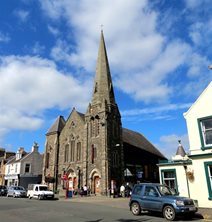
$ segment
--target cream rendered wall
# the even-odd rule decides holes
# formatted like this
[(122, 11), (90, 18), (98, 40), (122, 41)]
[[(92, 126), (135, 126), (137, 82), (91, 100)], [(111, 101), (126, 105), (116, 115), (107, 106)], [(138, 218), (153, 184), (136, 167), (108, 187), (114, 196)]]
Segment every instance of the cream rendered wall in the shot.
[(16, 162), (18, 163), (6, 164), (5, 171), (5, 175), (11, 175), (20, 174), (20, 169), (21, 167), (20, 162)]
[[(196, 101), (186, 113), (184, 113), (184, 116), (186, 120), (188, 132), (190, 147), (190, 149), (191, 155), (202, 154), (200, 136), (198, 126), (197, 119), (203, 117), (212, 116), (212, 81), (199, 97)], [(205, 150), (204, 153), (211, 152), (209, 149), (209, 151)]]
[(189, 182), (189, 186), (192, 198), (198, 200), (199, 207), (205, 207), (212, 208), (212, 201), (207, 199), (209, 197), (204, 165), (204, 162), (212, 161), (212, 159), (206, 156), (202, 157), (201, 154), (207, 154), (212, 152), (212, 149), (207, 149), (203, 151), (201, 148), (202, 147), (201, 143), (200, 136), (197, 119), (209, 116), (212, 116), (212, 81), (191, 107), (184, 115), (187, 125), (189, 139), (190, 147), (190, 154), (193, 155), (201, 155), (199, 156), (193, 157), (191, 156), (192, 160), (192, 169), (194, 173), (194, 182)]
[(188, 194), (188, 189), (186, 179), (185, 171), (183, 165), (173, 165), (175, 166), (169, 165), (165, 165), (167, 166), (160, 166), (160, 181), (161, 185), (163, 182), (162, 178), (162, 174), (161, 171), (164, 170), (174, 170), (172, 169), (176, 170), (177, 186), (178, 191), (180, 196), (184, 196), (186, 197), (190, 196)]
[(212, 208), (212, 201), (208, 199), (209, 193), (208, 195), (208, 190), (205, 172), (204, 166), (204, 162), (211, 161), (212, 159), (210, 158), (206, 159), (196, 159), (192, 160), (192, 167), (194, 174), (194, 181), (189, 183), (190, 188), (192, 196), (194, 199), (198, 200), (198, 203), (200, 207)]
[[(199, 207), (212, 208), (212, 201), (209, 201), (207, 197), (208, 197), (208, 191), (206, 179), (205, 175), (203, 174), (204, 170), (204, 166), (203, 161), (199, 160), (197, 162), (196, 160), (194, 165), (189, 165), (187, 166), (187, 170), (193, 170), (194, 174), (194, 181), (190, 181), (186, 176), (185, 171), (183, 165), (173, 165), (160, 166), (160, 183), (163, 183), (162, 176), (161, 178), (162, 173), (161, 172), (162, 170), (166, 170), (175, 169), (176, 171), (177, 185), (178, 191), (180, 196), (189, 197), (193, 199), (198, 201), (198, 205)], [(206, 160), (204, 161), (208, 161), (210, 160)]]

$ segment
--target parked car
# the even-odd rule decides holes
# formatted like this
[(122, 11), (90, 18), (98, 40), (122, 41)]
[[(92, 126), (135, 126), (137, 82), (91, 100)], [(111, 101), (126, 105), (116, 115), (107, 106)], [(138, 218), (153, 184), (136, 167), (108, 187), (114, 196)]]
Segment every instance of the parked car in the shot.
[(47, 185), (41, 184), (29, 184), (28, 187), (27, 196), (29, 199), (34, 198), (36, 198), (40, 200), (43, 199), (54, 199), (54, 195), (53, 191), (51, 191), (49, 190)]
[(24, 187), (20, 186), (12, 186), (8, 188), (7, 197), (11, 196), (15, 198), (16, 197), (26, 197), (26, 191)]
[(165, 185), (150, 183), (143, 183), (139, 184), (136, 184), (133, 189), (132, 192), (129, 204), (130, 208), (130, 209), (134, 215), (139, 215), (143, 210), (150, 211), (161, 212), (166, 219), (171, 221), (175, 220), (176, 216), (182, 214), (180, 215), (192, 216), (198, 209), (193, 199), (185, 197), (178, 196), (176, 192), (175, 192), (167, 186)]
[(7, 194), (7, 187), (3, 185), (0, 185), (0, 196), (6, 196)]

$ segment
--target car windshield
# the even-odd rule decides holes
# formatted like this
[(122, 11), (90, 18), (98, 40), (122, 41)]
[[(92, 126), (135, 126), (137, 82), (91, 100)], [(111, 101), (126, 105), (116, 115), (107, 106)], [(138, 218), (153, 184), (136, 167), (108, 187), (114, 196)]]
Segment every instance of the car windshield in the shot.
[(22, 187), (14, 187), (14, 190), (24, 190), (24, 188)]
[(158, 186), (158, 189), (159, 191), (162, 196), (171, 195), (176, 195), (175, 192), (173, 192), (168, 186), (160, 185), (162, 186)]
[(48, 189), (49, 188), (45, 186), (41, 186), (39, 187), (40, 191), (47, 191)]

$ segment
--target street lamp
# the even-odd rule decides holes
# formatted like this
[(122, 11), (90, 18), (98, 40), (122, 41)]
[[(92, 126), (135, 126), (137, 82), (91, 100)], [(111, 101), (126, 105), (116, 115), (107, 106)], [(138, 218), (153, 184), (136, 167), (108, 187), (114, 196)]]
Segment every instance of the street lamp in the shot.
[(80, 173), (80, 168), (81, 167), (77, 166), (78, 176), (78, 189), (80, 189), (80, 175), (81, 171)]

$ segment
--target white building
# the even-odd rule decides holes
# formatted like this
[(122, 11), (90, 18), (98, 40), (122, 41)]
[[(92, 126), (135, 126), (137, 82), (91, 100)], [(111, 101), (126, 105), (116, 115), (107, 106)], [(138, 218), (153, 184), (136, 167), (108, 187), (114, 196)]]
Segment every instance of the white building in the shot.
[(23, 148), (19, 148), (16, 154), (16, 156), (9, 161), (8, 162), (5, 167), (5, 185), (9, 186), (13, 185), (17, 185), (24, 186), (26, 189), (29, 183), (40, 183), (42, 178), (42, 171), (43, 155), (41, 155), (38, 151), (38, 147), (37, 143), (33, 143), (32, 149), (30, 153), (26, 153)]
[(212, 208), (212, 81), (184, 115), (187, 125), (189, 141), (190, 146), (188, 155), (185, 153), (184, 149), (181, 144), (179, 144), (176, 155), (171, 160), (159, 164), (160, 180), (161, 184), (165, 182), (174, 188), (178, 191), (180, 195), (190, 197), (198, 201), (199, 207), (203, 207)]

